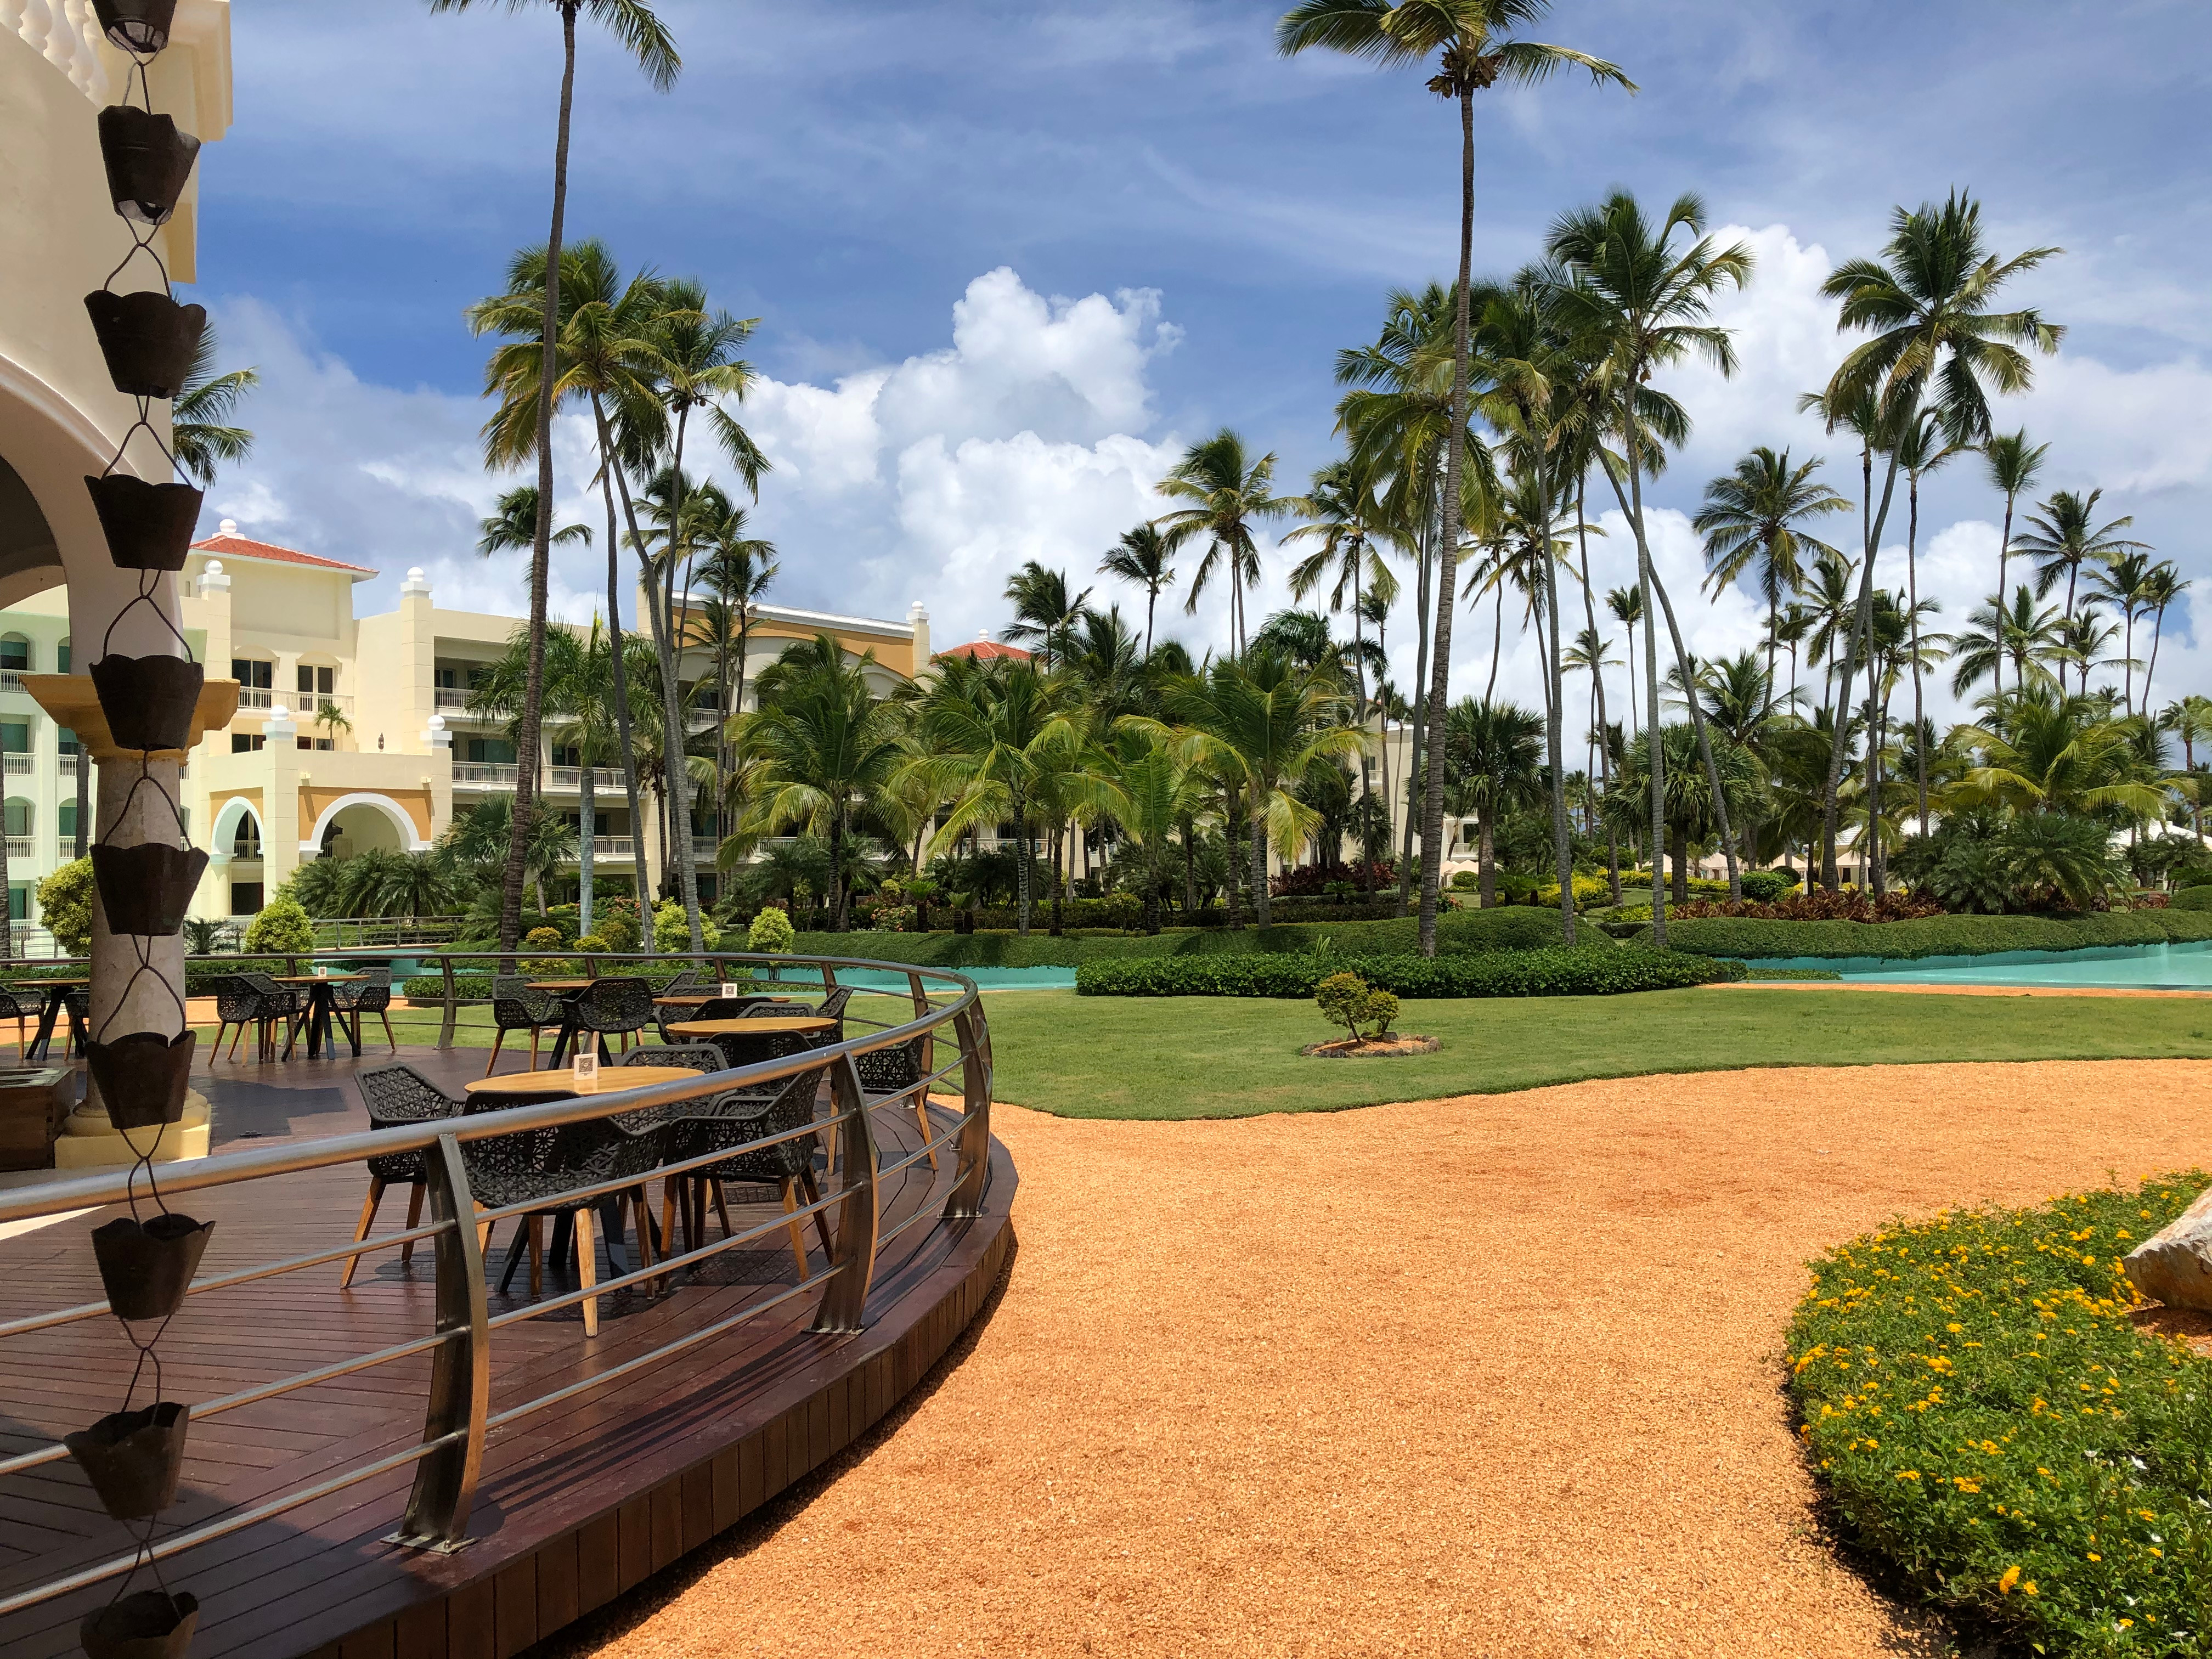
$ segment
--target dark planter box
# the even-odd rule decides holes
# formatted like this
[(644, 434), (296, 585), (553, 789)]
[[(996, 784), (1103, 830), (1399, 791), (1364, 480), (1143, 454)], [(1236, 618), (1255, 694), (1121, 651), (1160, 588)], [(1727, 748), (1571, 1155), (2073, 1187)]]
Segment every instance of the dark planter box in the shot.
[(102, 109), (98, 118), (99, 135), (114, 209), (119, 216), (146, 225), (161, 225), (171, 217), (196, 160), (201, 141), (179, 130), (173, 117), (122, 105)]
[(111, 1042), (92, 1040), (87, 1045), (89, 1072), (112, 1124), (119, 1130), (135, 1131), (180, 1121), (198, 1032), (189, 1030), (173, 1038), (153, 1032), (131, 1033)]
[(149, 291), (119, 295), (100, 290), (86, 295), (85, 303), (114, 386), (124, 395), (173, 400), (180, 392), (207, 323), (204, 307), (181, 305), (165, 294)]
[(210, 857), (206, 851), (151, 842), (128, 848), (94, 845), (90, 849), (95, 878), (110, 933), (171, 938), (180, 931), (184, 915)]
[(203, 492), (195, 486), (175, 482), (154, 483), (119, 471), (103, 477), (85, 477), (107, 543), (112, 562), (118, 568), (174, 572), (181, 569), (188, 553), (204, 501)]
[(141, 751), (185, 750), (190, 743), (192, 720), (206, 679), (204, 667), (185, 659), (167, 656), (131, 657), (111, 654), (90, 665), (89, 673), (113, 741), (119, 749)]
[(0, 1170), (16, 1170), (51, 1167), (52, 1149), (70, 1107), (70, 1072), (63, 1068), (0, 1070)]

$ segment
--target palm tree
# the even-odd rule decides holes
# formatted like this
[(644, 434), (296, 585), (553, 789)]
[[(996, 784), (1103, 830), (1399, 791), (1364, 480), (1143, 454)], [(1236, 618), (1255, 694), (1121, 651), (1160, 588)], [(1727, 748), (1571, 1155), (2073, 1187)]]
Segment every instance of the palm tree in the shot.
[(2094, 596), (2107, 600), (2120, 611), (2123, 620), (2124, 707), (2130, 714), (2136, 712), (2133, 696), (2132, 671), (2139, 665), (2134, 655), (2133, 630), (2137, 616), (2149, 611), (2154, 567), (2147, 550), (2113, 556), (2091, 574)]
[[(1728, 331), (1708, 323), (1713, 297), (1725, 286), (1741, 289), (1753, 269), (1752, 251), (1741, 242), (1720, 248), (1705, 231), (1705, 204), (1694, 194), (1679, 197), (1656, 230), (1632, 194), (1616, 190), (1597, 206), (1566, 214), (1550, 232), (1547, 250), (1565, 272), (1553, 279), (1563, 325), (1596, 361), (1591, 371), (1612, 387), (1603, 422), (1623, 437), (1626, 465), (1620, 470), (1601, 448), (1598, 457), (1637, 540), (1640, 585), (1645, 592), (1647, 730), (1659, 726), (1659, 678), (1652, 632), (1654, 614), (1665, 616), (1679, 670), (1690, 679), (1689, 657), (1680, 628), (1651, 557), (1643, 509), (1641, 478), (1659, 462), (1663, 445), (1686, 438), (1689, 419), (1678, 404), (1647, 386), (1652, 371), (1696, 355), (1727, 375), (1734, 374), (1735, 356)], [(1697, 698), (1690, 699), (1690, 712), (1728, 864), (1731, 896), (1741, 896), (1741, 873), (1727, 823), (1727, 798)], [(1659, 811), (1666, 793), (1664, 769), (1668, 758), (1663, 743), (1650, 749), (1651, 829), (1655, 849), (1664, 834)], [(1664, 945), (1664, 908), (1656, 900), (1657, 862), (1655, 855), (1654, 941)], [(1674, 246), (1678, 228), (1696, 239), (1686, 249)]]
[(2002, 698), (1999, 664), (2008, 659), (2014, 669), (2014, 694), (2029, 685), (2032, 678), (2051, 679), (2046, 663), (2057, 659), (2063, 650), (2063, 628), (2057, 606), (2038, 609), (2027, 585), (2018, 585), (2011, 606), (2001, 608), (1994, 595), (1968, 614), (1966, 628), (1952, 640), (1955, 665), (1951, 685), (1954, 696), (1962, 696), (1984, 677), (1992, 681), (1992, 695)]
[[(494, 514), (479, 521), (480, 536), (476, 550), (482, 557), (534, 547), (538, 515), (538, 492), (536, 485), (525, 483), (499, 495)], [(592, 532), (581, 524), (571, 524), (551, 534), (552, 545), (590, 544)]]
[(1613, 589), (1607, 593), (1607, 605), (1609, 613), (1624, 626), (1628, 654), (1627, 662), (1632, 693), (1628, 700), (1630, 736), (1637, 732), (1637, 699), (1632, 690), (1636, 684), (1635, 653), (1636, 629), (1644, 617), (1643, 590), (1640, 585)]
[[(622, 752), (614, 711), (613, 650), (597, 616), (583, 635), (569, 628), (555, 629), (546, 641), (547, 711), (553, 718), (553, 740), (577, 751), (580, 799), (579, 831), (579, 933), (592, 933), (595, 896), (596, 811), (596, 769)], [(633, 871), (642, 868), (637, 859), (641, 826), (632, 821)]]
[[(2071, 662), (2078, 668), (2080, 694), (2087, 696), (2091, 672), (2106, 663), (2106, 653), (2120, 631), (2117, 624), (2106, 623), (2102, 611), (2087, 604), (2070, 618), (2062, 618), (2059, 627), (2061, 646), (2057, 654), (2063, 662)], [(2058, 675), (2063, 686), (2063, 667)]]
[(1319, 815), (1298, 796), (1298, 787), (1321, 769), (1357, 754), (1364, 746), (1364, 733), (1343, 721), (1346, 701), (1331, 667), (1302, 668), (1273, 651), (1255, 650), (1247, 660), (1217, 659), (1205, 675), (1190, 678), (1169, 690), (1167, 707), (1181, 725), (1194, 761), (1211, 767), (1243, 794), (1250, 835), (1250, 867), (1257, 923), (1267, 927), (1271, 915), (1267, 854), (1270, 843), (1286, 865), (1317, 825)]
[(2151, 701), (2151, 684), (2162, 635), (2163, 619), (2167, 608), (2193, 583), (2180, 577), (2178, 568), (2171, 562), (2162, 562), (2151, 571), (2144, 592), (2145, 610), (2154, 617), (2154, 635), (2151, 653), (2146, 668), (2143, 707), (2148, 710)]
[[(1438, 70), (1425, 84), (1431, 94), (1457, 101), (1461, 141), (1460, 239), (1453, 328), (1451, 382), (1445, 431), (1463, 431), (1469, 410), (1472, 256), (1474, 211), (1474, 94), (1496, 85), (1538, 85), (1564, 69), (1580, 67), (1597, 83), (1638, 89), (1617, 65), (1571, 49), (1514, 37), (1549, 10), (1549, 0), (1302, 0), (1278, 22), (1277, 44), (1285, 56), (1320, 47), (1373, 60), (1388, 68), (1419, 64), (1434, 55)], [(1440, 728), (1449, 696), (1455, 551), (1460, 543), (1462, 443), (1446, 445), (1438, 544), (1445, 552), (1437, 569), (1433, 659), (1426, 696), (1429, 725)], [(1419, 937), (1423, 954), (1433, 955), (1441, 878), (1443, 775), (1440, 769), (1430, 767), (1421, 818), (1423, 842)]]
[(1097, 568), (1098, 574), (1115, 576), (1142, 588), (1146, 593), (1146, 622), (1144, 653), (1148, 659), (1152, 652), (1155, 608), (1159, 593), (1176, 580), (1171, 551), (1156, 525), (1146, 521), (1123, 533), (1117, 544), (1103, 556)]
[[(726, 803), (730, 772), (729, 720), (743, 708), (750, 633), (762, 598), (781, 572), (774, 544), (750, 534), (745, 509), (732, 505), (711, 531), (697, 579), (708, 594), (701, 611), (715, 653), (716, 703), (721, 715), (716, 729), (715, 800)], [(736, 671), (732, 679), (732, 647)]]
[[(1847, 354), (1821, 397), (1832, 413), (1875, 403), (1882, 432), (1899, 434), (1916, 425), (1923, 404), (1942, 410), (1947, 434), (1954, 444), (1978, 444), (1991, 434), (1988, 389), (2007, 393), (2026, 391), (2032, 382), (2032, 362), (2022, 345), (2047, 355), (2056, 350), (2064, 331), (2031, 309), (2000, 313), (1989, 308), (1998, 289), (2060, 251), (2042, 246), (2001, 261), (1983, 244), (1978, 203), (1955, 191), (1943, 204), (1893, 210), (1887, 264), (1874, 259), (1847, 260), (1824, 281), (1823, 292), (1839, 301), (1838, 331), (1863, 329), (1873, 336)], [(1849, 708), (1854, 676), (1869, 638), (1876, 558), (1900, 463), (1893, 446), (1879, 506), (1867, 526), (1856, 612), (1842, 661), (1839, 705)], [(1824, 808), (1822, 880), (1837, 887), (1834, 824), (1849, 723), (1836, 722)]]
[[(605, 26), (659, 90), (667, 91), (680, 73), (681, 60), (670, 33), (644, 0), (541, 0), (558, 13), (562, 30), (564, 64), (557, 118), (551, 218), (546, 250), (540, 337), (542, 343), (534, 448), (538, 464), (538, 514), (530, 569), (530, 629), (534, 647), (522, 721), (520, 750), (531, 762), (519, 775), (514, 835), (502, 883), (499, 949), (511, 951), (518, 939), (526, 845), (536, 789), (535, 765), (542, 724), (542, 645), (546, 627), (554, 477), (551, 431), (556, 391), (562, 258), (575, 73), (577, 22), (582, 14)], [(428, 0), (433, 13), (465, 11), (479, 0)], [(528, 0), (507, 0), (508, 9), (520, 9)]]
[(1836, 553), (1835, 549), (1797, 528), (1801, 524), (1850, 507), (1850, 501), (1812, 477), (1825, 463), (1817, 456), (1792, 469), (1789, 453), (1760, 445), (1738, 462), (1733, 473), (1710, 480), (1692, 526), (1705, 538), (1709, 592), (1716, 592), (1755, 571), (1755, 587), (1768, 606), (1767, 670), (1772, 675), (1781, 605), (1805, 584), (1807, 556)]
[(2097, 489), (2084, 495), (2061, 489), (2041, 505), (2038, 516), (2033, 516), (2014, 545), (2036, 559), (2036, 597), (2045, 598), (2063, 575), (2067, 586), (2063, 617), (2070, 624), (2075, 614), (2079, 579), (2084, 566), (2094, 566), (2126, 553), (2146, 550), (2147, 544), (2123, 538), (2116, 533), (2133, 525), (2132, 516), (2123, 516), (2100, 526), (2094, 524), (2096, 507), (2103, 491)]
[(1241, 654), (1246, 645), (1243, 589), (1259, 584), (1260, 566), (1253, 522), (1283, 517), (1293, 510), (1292, 501), (1270, 493), (1276, 457), (1271, 453), (1253, 460), (1242, 437), (1225, 427), (1211, 438), (1192, 446), (1155, 488), (1164, 498), (1191, 503), (1153, 520), (1170, 552), (1203, 536), (1207, 548), (1194, 574), (1184, 610), (1193, 616), (1208, 582), (1218, 570), (1229, 587), (1231, 649)]
[[(1922, 477), (1947, 464), (1968, 447), (1947, 441), (1937, 410), (1923, 408), (1915, 420), (1898, 433), (1897, 459), (1907, 474), (1909, 499), (1907, 613), (1911, 629), (1910, 655), (1914, 695), (1914, 732), (1920, 732), (1925, 720), (1922, 674), (1923, 656), (1918, 630), (1921, 608), (1917, 588), (1917, 549), (1919, 489)], [(1917, 831), (1923, 838), (1929, 833), (1926, 745), (1916, 743)]]
[(1107, 766), (1116, 793), (1111, 805), (1116, 822), (1143, 855), (1146, 876), (1145, 890), (1145, 926), (1149, 934), (1159, 933), (1164, 853), (1179, 825), (1202, 808), (1208, 793), (1205, 781), (1189, 763), (1182, 746), (1167, 738), (1141, 717), (1127, 717), (1113, 735)]
[[(1997, 583), (1994, 592), (2001, 599), (2008, 586), (2008, 568), (2014, 514), (2017, 497), (2032, 490), (2051, 445), (2031, 445), (2024, 427), (2013, 434), (1992, 434), (1981, 446), (1990, 483), (2004, 495), (2005, 503), (2001, 539)], [(1992, 690), (2002, 693), (2001, 678), (1992, 679)], [(1991, 673), (1997, 674), (1997, 665), (1992, 665)]]
[(1087, 605), (1092, 588), (1071, 595), (1066, 572), (1049, 570), (1032, 558), (1008, 580), (1002, 597), (1014, 607), (1015, 621), (1003, 630), (1007, 641), (1035, 641), (1041, 665), (1048, 672), (1056, 657), (1064, 655), (1070, 635), (1087, 612)]
[(1494, 830), (1501, 814), (1532, 804), (1544, 794), (1546, 769), (1543, 745), (1548, 724), (1544, 717), (1515, 704), (1462, 696), (1447, 713), (1437, 751), (1455, 789), (1462, 791), (1478, 819), (1480, 903), (1485, 908), (1495, 907)]
[(181, 390), (172, 408), (172, 449), (179, 467), (204, 487), (213, 484), (218, 463), (242, 461), (251, 454), (255, 435), (251, 430), (228, 424), (246, 392), (259, 385), (258, 369), (249, 368), (218, 374), (214, 370), (219, 348), (214, 327), (204, 329), (194, 349)]
[(1980, 758), (1947, 793), (1947, 806), (2003, 805), (2028, 815), (2052, 812), (2087, 815), (2117, 811), (2138, 817), (2155, 817), (2165, 806), (2165, 791), (2146, 772), (2134, 741), (2135, 720), (2111, 718), (2108, 702), (2065, 694), (2056, 687), (2031, 686), (2005, 702), (1995, 720), (1963, 732)]
[[(1374, 528), (1381, 514), (1375, 496), (1373, 475), (1358, 457), (1335, 459), (1313, 475), (1310, 493), (1295, 503), (1304, 522), (1284, 538), (1285, 543), (1316, 538), (1322, 544), (1291, 568), (1291, 593), (1302, 602), (1325, 583), (1333, 581), (1328, 603), (1332, 612), (1349, 611), (1355, 624), (1350, 657), (1355, 680), (1354, 721), (1364, 728), (1369, 714), (1363, 595), (1379, 579), (1389, 580), (1388, 569), (1373, 544)], [(1371, 757), (1363, 750), (1360, 762), (1361, 798), (1370, 793)]]

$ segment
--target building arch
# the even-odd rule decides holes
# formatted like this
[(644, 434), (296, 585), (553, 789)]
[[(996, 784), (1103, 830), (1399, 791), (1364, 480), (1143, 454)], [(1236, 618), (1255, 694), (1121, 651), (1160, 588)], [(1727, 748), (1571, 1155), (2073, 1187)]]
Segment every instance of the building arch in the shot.
[(251, 801), (240, 797), (234, 797), (224, 802), (217, 811), (211, 830), (211, 849), (216, 856), (236, 856), (234, 850), (237, 837), (242, 825), (250, 822), (253, 828), (255, 840), (266, 847), (265, 826), (259, 811)]
[(324, 808), (309, 835), (301, 842), (301, 855), (310, 858), (321, 855), (325, 838), (343, 814), (354, 808), (368, 808), (382, 817), (396, 833), (399, 849), (416, 853), (428, 850), (432, 843), (421, 838), (412, 819), (404, 808), (386, 796), (368, 792), (353, 792), (339, 797)]

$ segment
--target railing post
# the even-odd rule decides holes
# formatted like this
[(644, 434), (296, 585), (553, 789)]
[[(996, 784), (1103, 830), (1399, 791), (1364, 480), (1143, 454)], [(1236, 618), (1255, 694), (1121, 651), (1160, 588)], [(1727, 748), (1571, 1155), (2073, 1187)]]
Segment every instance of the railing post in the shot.
[(453, 1224), (435, 1239), (437, 1331), (466, 1333), (441, 1345), (434, 1353), (426, 1413), (425, 1442), (460, 1431), (464, 1437), (426, 1455), (420, 1462), (401, 1528), (385, 1541), (449, 1553), (461, 1549), (481, 1470), (489, 1408), (490, 1364), (486, 1285), (474, 1206), (459, 1142), (446, 1133), (424, 1155), (432, 1219)]
[(443, 979), (443, 1012), (441, 1034), (436, 1046), (442, 1050), (454, 1047), (457, 1015), (457, 990), (452, 954), (447, 951), (440, 954)]
[(945, 1220), (970, 1220), (979, 1215), (988, 1170), (990, 1151), (989, 1118), (992, 1091), (992, 1060), (988, 1025), (982, 1016), (979, 1000), (954, 1018), (962, 1049), (964, 1110), (961, 1133), (957, 1144), (957, 1164), (954, 1185), (942, 1213)]
[[(914, 1013), (917, 1019), (927, 1017), (931, 1011), (927, 993), (920, 972), (909, 972), (908, 975)], [(934, 1071), (934, 1027), (922, 1036), (918, 1072), (925, 1078)], [(924, 1085), (919, 1102), (919, 1115), (926, 1125), (928, 1120), (927, 1085)]]
[(854, 1062), (849, 1054), (842, 1056), (831, 1067), (833, 1106), (839, 1117), (850, 1117), (843, 1127), (844, 1177), (836, 1227), (832, 1272), (811, 1332), (820, 1334), (854, 1334), (863, 1329), (878, 1232), (878, 1148), (866, 1102)]

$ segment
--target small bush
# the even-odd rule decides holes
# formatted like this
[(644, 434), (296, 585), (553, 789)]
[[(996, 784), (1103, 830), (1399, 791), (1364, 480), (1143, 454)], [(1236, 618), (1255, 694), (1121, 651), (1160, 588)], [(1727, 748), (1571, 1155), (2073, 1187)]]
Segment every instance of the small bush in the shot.
[(578, 937), (574, 943), (575, 948), (582, 951), (599, 953), (609, 951), (611, 948), (605, 939), (596, 934), (585, 934)]
[(1370, 986), (1413, 999), (1613, 994), (1743, 979), (1747, 973), (1741, 963), (1723, 963), (1672, 951), (1587, 946), (1459, 956), (1340, 957), (1265, 953), (1112, 958), (1086, 962), (1078, 969), (1077, 988), (1080, 994), (1138, 996), (1237, 996), (1297, 999), (1314, 996), (1321, 981), (1338, 974), (1354, 974)]
[(781, 908), (767, 908), (755, 916), (748, 930), (747, 946), (750, 951), (766, 953), (787, 953), (792, 950), (796, 933), (787, 914)]
[[(655, 908), (653, 919), (653, 950), (663, 952), (680, 951), (690, 949), (690, 934), (687, 915), (682, 904), (673, 900), (665, 900)], [(707, 951), (720, 949), (720, 930), (710, 917), (702, 913), (702, 938)]]
[(1771, 903), (1799, 887), (1802, 878), (1795, 871), (1788, 870), (1749, 871), (1742, 875), (1741, 884), (1746, 898), (1755, 902)]
[(89, 952), (95, 889), (92, 863), (88, 857), (63, 865), (39, 883), (35, 894), (42, 924), (52, 933), (59, 949), (66, 955), (82, 957)]
[(2185, 889), (2172, 896), (2168, 908), (2177, 910), (2193, 911), (2212, 910), (2212, 886), (2198, 886)]
[(2212, 1477), (2205, 1455), (2212, 1368), (2181, 1340), (2141, 1333), (2127, 1316), (2136, 1300), (2119, 1259), (2185, 1209), (2209, 1177), (2191, 1171), (2148, 1181), (2138, 1190), (2070, 1194), (2033, 1209), (1954, 1212), (1892, 1225), (1837, 1248), (1819, 1261), (1787, 1341), (1802, 1435), (1842, 1522), (1863, 1546), (1892, 1563), (1929, 1601), (1991, 1626), (2008, 1650), (2065, 1656), (2203, 1654), (2212, 1595)]
[[(1375, 988), (1356, 974), (1342, 971), (1323, 978), (1316, 988), (1315, 999), (1322, 1013), (1334, 1024), (1346, 1026), (1353, 1042), (1366, 1036), (1380, 1039), (1399, 1012), (1399, 1000), (1389, 993)], [(1372, 1033), (1364, 1032), (1362, 1028), (1372, 1025)]]
[(558, 950), (565, 942), (562, 933), (557, 927), (548, 926), (532, 929), (525, 937), (522, 942), (532, 948), (543, 951)]
[(243, 942), (246, 951), (285, 954), (311, 951), (314, 944), (312, 921), (301, 902), (280, 893), (272, 897), (248, 927)]
[(1668, 908), (1668, 915), (1689, 920), (1729, 918), (1794, 921), (1837, 921), (1875, 923), (1923, 919), (1944, 914), (1942, 904), (1931, 896), (1917, 893), (1886, 892), (1877, 896), (1854, 889), (1842, 891), (1827, 890), (1765, 902), (1696, 901)]

